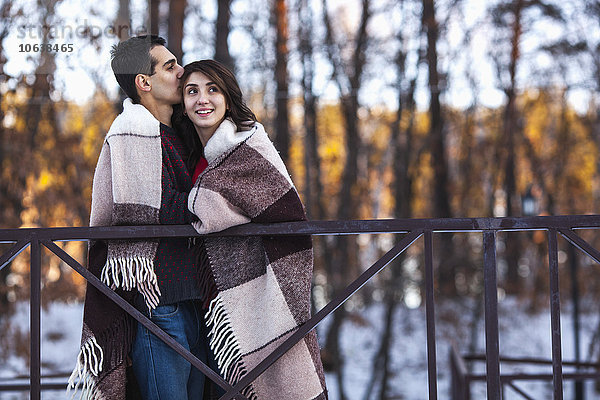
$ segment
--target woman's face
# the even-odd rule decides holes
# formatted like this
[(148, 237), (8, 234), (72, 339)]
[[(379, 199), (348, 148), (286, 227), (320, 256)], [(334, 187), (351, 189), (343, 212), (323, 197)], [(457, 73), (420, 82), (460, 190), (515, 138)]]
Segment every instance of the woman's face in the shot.
[(204, 146), (223, 120), (227, 109), (226, 99), (221, 90), (211, 79), (201, 72), (193, 72), (188, 78), (184, 84), (183, 89), (183, 98), (185, 110), (189, 118), (194, 125)]

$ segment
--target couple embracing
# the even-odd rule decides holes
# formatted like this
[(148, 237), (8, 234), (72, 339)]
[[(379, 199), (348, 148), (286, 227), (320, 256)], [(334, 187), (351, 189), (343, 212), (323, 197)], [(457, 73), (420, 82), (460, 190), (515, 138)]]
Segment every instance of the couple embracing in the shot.
[[(105, 138), (94, 175), (90, 226), (167, 224), (192, 224), (201, 235), (244, 223), (306, 220), (304, 209), (283, 162), (253, 112), (246, 105), (234, 74), (214, 60), (200, 60), (181, 67), (160, 36), (146, 35), (128, 39), (113, 47), (111, 67), (121, 88), (128, 96)], [(88, 269), (233, 386), (310, 317), (310, 294), (312, 271), (311, 237), (233, 237), (203, 236), (192, 241), (187, 238), (164, 238), (157, 240), (115, 240), (90, 242)], [(225, 393), (176, 352), (89, 284), (84, 309), (81, 351), (68, 388), (88, 399), (214, 399)], [(326, 389), (316, 336), (313, 330), (242, 392), (250, 399), (326, 399)]]

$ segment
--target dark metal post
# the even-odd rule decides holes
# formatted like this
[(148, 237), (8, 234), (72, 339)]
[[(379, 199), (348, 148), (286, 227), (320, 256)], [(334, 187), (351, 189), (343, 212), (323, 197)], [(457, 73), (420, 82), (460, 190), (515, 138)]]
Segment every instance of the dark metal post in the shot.
[(496, 258), (496, 235), (495, 231), (484, 231), (483, 237), (484, 241), (484, 276), (485, 298), (485, 315), (486, 337), (486, 352), (487, 366), (486, 370), (487, 380), (487, 398), (490, 400), (499, 400), (501, 397), (500, 389), (499, 346), (498, 323), (498, 312)]
[(549, 251), (550, 287), (551, 324), (552, 334), (552, 350), (553, 372), (554, 394), (554, 400), (563, 400), (563, 395), (562, 357), (561, 345), (560, 316), (560, 300), (559, 285), (558, 262), (557, 229), (549, 229), (548, 233)]
[(35, 400), (40, 400), (41, 396), (41, 369), (40, 364), (41, 352), (40, 337), (41, 319), (40, 315), (41, 303), (41, 250), (40, 243), (37, 237), (33, 236), (31, 242), (30, 255), (31, 259), (30, 268), (30, 353), (30, 399)]
[(426, 297), (426, 310), (427, 332), (428, 377), (429, 391), (429, 400), (433, 399), (437, 400), (437, 381), (436, 358), (435, 316), (434, 307), (434, 285), (433, 260), (432, 231), (425, 231), (424, 238), (425, 245), (424, 249), (425, 253), (425, 275)]
[[(573, 326), (575, 355), (575, 360), (578, 364), (581, 360), (580, 349), (580, 338), (579, 303), (579, 288), (577, 276), (578, 274), (578, 263), (576, 250), (573, 245), (569, 244), (568, 249), (568, 257), (570, 265), (571, 279), (571, 291), (573, 307)], [(583, 381), (577, 380), (574, 384), (574, 400), (584, 400)], [(578, 372), (580, 369), (579, 365), (576, 368)]]

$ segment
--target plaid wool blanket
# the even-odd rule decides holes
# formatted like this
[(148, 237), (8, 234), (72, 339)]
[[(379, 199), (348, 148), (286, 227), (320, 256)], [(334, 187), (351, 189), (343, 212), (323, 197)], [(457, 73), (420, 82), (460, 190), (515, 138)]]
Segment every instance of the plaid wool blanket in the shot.
[[(215, 354), (220, 372), (229, 383), (234, 384), (268, 355), (310, 317), (310, 297), (313, 260), (311, 236), (243, 237), (216, 237), (210, 235), (204, 238), (205, 253), (218, 290), (216, 298), (211, 302), (207, 317), (210, 345)], [(193, 225), (200, 234), (215, 232), (232, 226), (250, 222), (261, 223), (306, 220), (305, 212), (297, 192), (281, 159), (261, 124), (256, 123), (247, 131), (238, 132), (231, 121), (225, 120), (207, 143), (204, 152), (209, 165), (198, 179), (189, 196), (189, 209), (200, 218)], [(316, 335), (313, 330), (242, 392), (251, 399), (272, 400), (293, 400), (326, 399), (327, 393)]]
[[(133, 225), (158, 224), (161, 204), (162, 152), (159, 121), (143, 106), (125, 99), (123, 112), (114, 120), (104, 141), (96, 168), (93, 181), (90, 226)], [(135, 334), (135, 322), (131, 317), (94, 287), (88, 283), (84, 308), (81, 349), (69, 382), (68, 391), (73, 390), (73, 397), (81, 389), (81, 398), (94, 400), (105, 399), (115, 400), (126, 399), (126, 358)], [(94, 242), (90, 244), (88, 268), (92, 273), (130, 302), (136, 292), (141, 293), (148, 308), (153, 309), (158, 304), (160, 293), (154, 268), (154, 261), (158, 244), (157, 240), (113, 240), (106, 242)]]

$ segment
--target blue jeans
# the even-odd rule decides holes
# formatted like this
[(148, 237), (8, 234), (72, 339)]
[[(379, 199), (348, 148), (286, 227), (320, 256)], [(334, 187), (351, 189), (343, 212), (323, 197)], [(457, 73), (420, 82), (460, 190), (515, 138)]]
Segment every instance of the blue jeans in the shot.
[[(132, 346), (131, 355), (133, 363), (133, 368), (142, 396), (146, 400), (173, 400), (202, 399), (205, 385), (205, 376), (144, 326), (138, 322), (137, 333)], [(150, 319), (185, 348), (214, 370), (218, 371), (214, 357), (208, 345), (207, 332), (200, 303), (190, 300), (169, 305), (159, 306), (151, 311)]]

